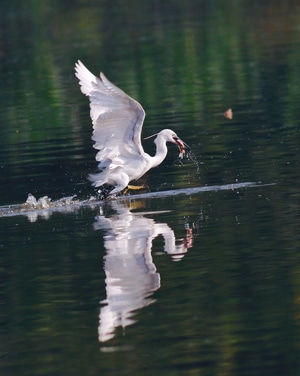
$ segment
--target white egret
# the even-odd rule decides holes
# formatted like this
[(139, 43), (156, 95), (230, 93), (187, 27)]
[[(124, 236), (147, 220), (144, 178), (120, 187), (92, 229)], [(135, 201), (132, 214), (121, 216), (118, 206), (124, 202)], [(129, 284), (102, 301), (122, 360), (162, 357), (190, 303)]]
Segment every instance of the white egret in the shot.
[(143, 123), (145, 116), (145, 112), (140, 104), (108, 80), (102, 72), (98, 78), (88, 70), (80, 60), (75, 65), (75, 74), (79, 81), (82, 93), (88, 96), (90, 101), (90, 114), (93, 125), (93, 131), (92, 140), (95, 141), (94, 148), (99, 150), (95, 157), (98, 162), (99, 173), (89, 175), (89, 178), (95, 187), (100, 187), (99, 191), (103, 197), (120, 192), (126, 189), (138, 189), (143, 187), (128, 185), (131, 181), (136, 180), (143, 176), (148, 170), (160, 164), (165, 158), (167, 154), (167, 141), (178, 145), (180, 152), (178, 157), (182, 158), (185, 152), (185, 148), (186, 144), (177, 136), (175, 132), (169, 129), (165, 129), (150, 137), (156, 136), (154, 142), (156, 145), (156, 152), (153, 157), (144, 152), (141, 142), (141, 134)]

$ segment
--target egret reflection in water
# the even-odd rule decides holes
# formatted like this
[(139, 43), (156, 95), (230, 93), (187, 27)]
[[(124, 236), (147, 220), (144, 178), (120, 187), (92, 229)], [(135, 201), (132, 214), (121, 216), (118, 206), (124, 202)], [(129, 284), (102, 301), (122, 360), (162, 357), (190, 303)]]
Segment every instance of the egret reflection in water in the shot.
[(109, 216), (99, 215), (94, 224), (94, 230), (104, 230), (104, 244), (107, 253), (104, 258), (104, 267), (106, 278), (106, 299), (100, 303), (104, 304), (100, 309), (98, 333), (100, 342), (104, 342), (113, 338), (117, 327), (124, 328), (136, 322), (133, 318), (135, 311), (155, 302), (151, 295), (160, 288), (160, 274), (158, 273), (151, 254), (153, 239), (159, 236), (164, 237), (164, 251), (172, 256), (173, 260), (180, 260), (191, 246), (191, 233), (187, 232), (186, 238), (177, 241), (173, 230), (165, 223), (156, 223), (153, 218), (149, 218), (146, 213), (132, 213), (123, 201), (122, 203), (116, 201), (111, 203), (115, 214)]

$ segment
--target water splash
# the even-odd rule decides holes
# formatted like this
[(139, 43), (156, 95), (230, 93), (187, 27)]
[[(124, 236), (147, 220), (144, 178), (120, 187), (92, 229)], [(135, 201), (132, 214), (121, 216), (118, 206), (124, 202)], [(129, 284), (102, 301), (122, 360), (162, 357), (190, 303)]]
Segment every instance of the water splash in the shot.
[[(196, 173), (200, 180), (200, 165), (204, 163), (202, 162), (200, 162), (197, 156), (193, 153), (191, 149), (189, 149), (185, 154), (186, 159), (192, 162), (196, 167)], [(176, 166), (184, 166), (184, 164), (182, 161), (182, 159), (177, 159), (172, 163)]]
[(192, 151), (191, 148), (186, 154), (187, 159), (191, 161), (196, 167), (196, 171), (200, 178), (200, 165), (204, 163), (202, 162), (200, 162), (197, 157)]
[(31, 222), (35, 222), (39, 216), (47, 220), (53, 212), (58, 211), (70, 212), (75, 210), (81, 206), (85, 204), (91, 205), (93, 202), (97, 202), (96, 198), (92, 196), (88, 200), (83, 200), (75, 199), (76, 195), (64, 197), (60, 199), (52, 201), (51, 197), (45, 196), (41, 197), (37, 199), (35, 196), (29, 193), (25, 203), (21, 204), (16, 204), (4, 206), (0, 206), (0, 217), (3, 217), (19, 215), (26, 215)]
[(87, 206), (92, 207), (96, 205), (111, 201), (118, 201), (142, 199), (159, 198), (182, 195), (193, 195), (209, 191), (211, 192), (223, 190), (236, 190), (246, 188), (251, 188), (272, 185), (276, 183), (263, 184), (260, 182), (250, 182), (238, 183), (231, 184), (210, 186), (204, 186), (155, 192), (149, 192), (138, 194), (110, 197), (106, 200), (102, 200), (96, 197), (92, 196), (85, 200), (75, 199), (76, 195), (72, 196), (64, 197), (60, 199), (52, 201), (47, 195), (37, 199), (31, 194), (29, 194), (25, 203), (2, 206), (0, 208), (0, 218), (19, 215), (27, 215), (30, 221), (34, 222), (40, 216), (46, 219), (54, 212), (72, 212), (83, 206)]
[(37, 201), (36, 197), (30, 193), (29, 192), (26, 202), (21, 206), (25, 209), (45, 209), (61, 207), (67, 206), (73, 204), (80, 203), (80, 201), (78, 200), (74, 200), (74, 199), (77, 195), (70, 196), (61, 198), (61, 199), (55, 201), (51, 201), (53, 200), (47, 196), (40, 197)]
[[(192, 151), (190, 147), (186, 144), (184, 145), (186, 146), (185, 155), (184, 153), (185, 158), (192, 162), (196, 167), (196, 172), (200, 179), (200, 165), (204, 163), (202, 162), (200, 162), (198, 158)], [(173, 163), (176, 166), (183, 166), (184, 164), (182, 161), (183, 158), (181, 157), (176, 159), (175, 159)]]

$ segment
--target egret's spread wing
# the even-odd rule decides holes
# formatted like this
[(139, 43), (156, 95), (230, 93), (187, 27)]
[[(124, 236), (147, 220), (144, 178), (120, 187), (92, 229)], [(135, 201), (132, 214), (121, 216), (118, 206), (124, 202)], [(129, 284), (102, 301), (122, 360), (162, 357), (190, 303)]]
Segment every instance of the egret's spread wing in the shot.
[(143, 155), (144, 153), (141, 143), (141, 131), (145, 115), (143, 108), (139, 103), (113, 84), (100, 72), (100, 78), (95, 76), (85, 67), (81, 61), (78, 61), (75, 66), (76, 75), (79, 80), (82, 92), (90, 98), (90, 113), (94, 129), (92, 138), (95, 142), (94, 147), (99, 150), (95, 160), (102, 162), (101, 167), (108, 166), (112, 161), (116, 162), (119, 158), (123, 160), (137, 156)]

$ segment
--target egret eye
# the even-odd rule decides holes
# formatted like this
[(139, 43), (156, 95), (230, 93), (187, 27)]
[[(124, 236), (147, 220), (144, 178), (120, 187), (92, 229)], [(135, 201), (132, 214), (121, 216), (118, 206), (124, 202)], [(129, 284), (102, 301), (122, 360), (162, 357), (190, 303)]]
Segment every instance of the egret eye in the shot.
[(172, 136), (175, 141), (179, 140), (178, 139), (177, 135), (173, 134), (175, 135)]

